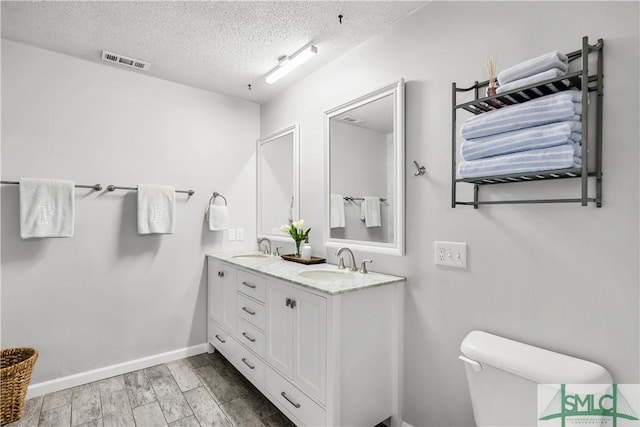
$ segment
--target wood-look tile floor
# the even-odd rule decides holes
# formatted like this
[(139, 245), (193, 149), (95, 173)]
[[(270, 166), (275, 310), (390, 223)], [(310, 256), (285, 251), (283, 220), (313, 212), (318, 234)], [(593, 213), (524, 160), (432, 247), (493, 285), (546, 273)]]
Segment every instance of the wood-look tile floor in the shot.
[(293, 427), (294, 425), (224, 358), (217, 352), (213, 354), (203, 354), (179, 360), (26, 400), (22, 419), (3, 427), (62, 427), (72, 426), (95, 427), (155, 427), (159, 426), (190, 427), (222, 426), (227, 427)]

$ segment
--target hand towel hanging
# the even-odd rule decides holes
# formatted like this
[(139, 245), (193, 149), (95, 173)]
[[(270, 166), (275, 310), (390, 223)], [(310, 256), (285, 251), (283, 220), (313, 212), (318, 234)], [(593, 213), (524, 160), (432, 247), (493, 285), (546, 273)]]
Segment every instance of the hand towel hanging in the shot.
[(46, 237), (72, 237), (74, 232), (75, 186), (74, 181), (22, 178), (19, 180), (20, 206), (20, 234), (23, 239)]
[(361, 206), (361, 218), (365, 223), (366, 227), (377, 227), (381, 226), (380, 203), (380, 198), (373, 196), (363, 196), (363, 200)]
[(172, 186), (142, 184), (138, 185), (137, 210), (138, 234), (173, 234), (175, 227), (175, 188)]

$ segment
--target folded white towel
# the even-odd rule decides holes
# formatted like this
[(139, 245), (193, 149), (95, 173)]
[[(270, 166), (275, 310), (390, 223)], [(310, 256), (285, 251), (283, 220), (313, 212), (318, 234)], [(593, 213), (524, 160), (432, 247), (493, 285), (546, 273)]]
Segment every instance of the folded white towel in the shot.
[(471, 139), (551, 123), (570, 120), (580, 120), (579, 115), (581, 111), (581, 91), (570, 90), (545, 96), (524, 103), (509, 106), (471, 117), (464, 122), (460, 129), (460, 135), (465, 139)]
[(379, 197), (369, 196), (363, 196), (363, 200), (361, 206), (361, 218), (365, 223), (366, 227), (377, 227), (381, 226), (380, 203)]
[(207, 218), (208, 226), (210, 231), (214, 231), (227, 230), (229, 227), (229, 215), (227, 206), (221, 205), (216, 205), (210, 204), (207, 211)]
[(566, 121), (537, 126), (491, 135), (485, 137), (463, 140), (460, 149), (461, 155), (464, 160), (473, 160), (523, 151), (550, 147), (569, 143), (574, 141), (571, 135), (581, 135), (577, 132), (581, 130), (581, 123), (576, 121)]
[(524, 151), (482, 159), (460, 162), (458, 165), (458, 175), (464, 178), (468, 178), (501, 175), (525, 173), (570, 168), (577, 166), (576, 160), (575, 149), (573, 144), (565, 144), (548, 148)]
[(341, 228), (345, 227), (345, 216), (344, 199), (342, 195), (335, 194), (331, 194), (330, 199), (330, 228)]
[(21, 178), (19, 182), (20, 206), (20, 234), (23, 239), (46, 237), (72, 237), (74, 230), (75, 185), (73, 181)]
[(555, 68), (559, 69), (566, 72), (568, 69), (568, 57), (558, 51), (553, 51), (522, 62), (506, 69), (497, 74), (497, 78), (500, 86), (521, 79)]
[(166, 234), (173, 234), (175, 227), (175, 188), (172, 186), (152, 185), (144, 184), (138, 186), (137, 210), (138, 230), (138, 234), (151, 234), (155, 233)]
[[(496, 89), (496, 93), (498, 94), (517, 89), (523, 87), (528, 86), (547, 80), (560, 77), (566, 74), (566, 70), (562, 70), (557, 68), (553, 68), (549, 70), (507, 83), (502, 86), (500, 86)], [(552, 90), (556, 92), (559, 90), (552, 85), (546, 85)], [(563, 82), (568, 82), (568, 80), (563, 80)], [(542, 94), (539, 90), (539, 94)]]

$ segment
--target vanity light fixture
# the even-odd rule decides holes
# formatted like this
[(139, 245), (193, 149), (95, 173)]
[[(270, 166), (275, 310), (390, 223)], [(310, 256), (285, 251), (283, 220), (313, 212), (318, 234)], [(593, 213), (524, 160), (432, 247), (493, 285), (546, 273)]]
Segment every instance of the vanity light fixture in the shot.
[(309, 44), (291, 56), (286, 56), (280, 60), (279, 65), (267, 74), (266, 81), (268, 84), (272, 84), (279, 79), (315, 55), (318, 50), (316, 46)]

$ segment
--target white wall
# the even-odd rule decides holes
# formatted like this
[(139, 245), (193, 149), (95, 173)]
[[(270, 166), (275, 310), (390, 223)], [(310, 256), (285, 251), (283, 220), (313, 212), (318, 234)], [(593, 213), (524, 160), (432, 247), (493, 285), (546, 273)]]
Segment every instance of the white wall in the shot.
[[(177, 194), (175, 235), (138, 236), (136, 226), (136, 192), (117, 191), (112, 193), (80, 189), (76, 191), (75, 235), (72, 239), (19, 239), (18, 186), (2, 185), (2, 347), (33, 346), (41, 352), (32, 377), (32, 384), (206, 342), (206, 286), (205, 251), (255, 247), (255, 169), (255, 141), (259, 133), (259, 105), (145, 76), (112, 66), (97, 64), (3, 40), (2, 45), (2, 180), (16, 180), (21, 177), (72, 179), (81, 184), (134, 186), (140, 183), (170, 184), (179, 189), (194, 189), (196, 195)], [(244, 227), (247, 240), (230, 244), (222, 232), (211, 233), (204, 228), (203, 213), (213, 190), (221, 192), (229, 202), (231, 227)]]
[[(371, 270), (406, 275), (404, 420), (416, 426), (472, 426), (473, 416), (462, 364), (457, 358), (461, 341), (470, 330), (484, 330), (603, 364), (619, 383), (639, 383), (639, 222), (638, 125), (639, 97), (638, 42), (639, 14), (638, 2), (432, 2), (379, 36), (367, 42), (316, 72), (261, 108), (261, 135), (266, 135), (295, 121), (301, 124), (301, 214), (315, 230), (323, 225), (323, 164), (323, 112), (403, 77), (406, 81), (406, 193), (407, 247), (405, 258), (359, 253), (356, 258), (373, 257)], [(605, 41), (604, 154), (604, 207), (572, 205), (527, 205), (450, 209), (451, 82), (464, 86), (486, 78), (484, 63), (489, 56), (497, 54), (499, 69), (554, 49), (569, 52), (580, 48), (583, 35)], [(485, 197), (508, 198), (577, 196), (576, 182), (514, 184), (481, 190)], [(435, 267), (432, 262), (434, 240), (462, 241), (469, 244), (469, 268), (465, 272)], [(425, 177), (413, 177), (413, 158), (428, 168)], [(324, 248), (315, 243), (316, 255), (324, 255)]]

